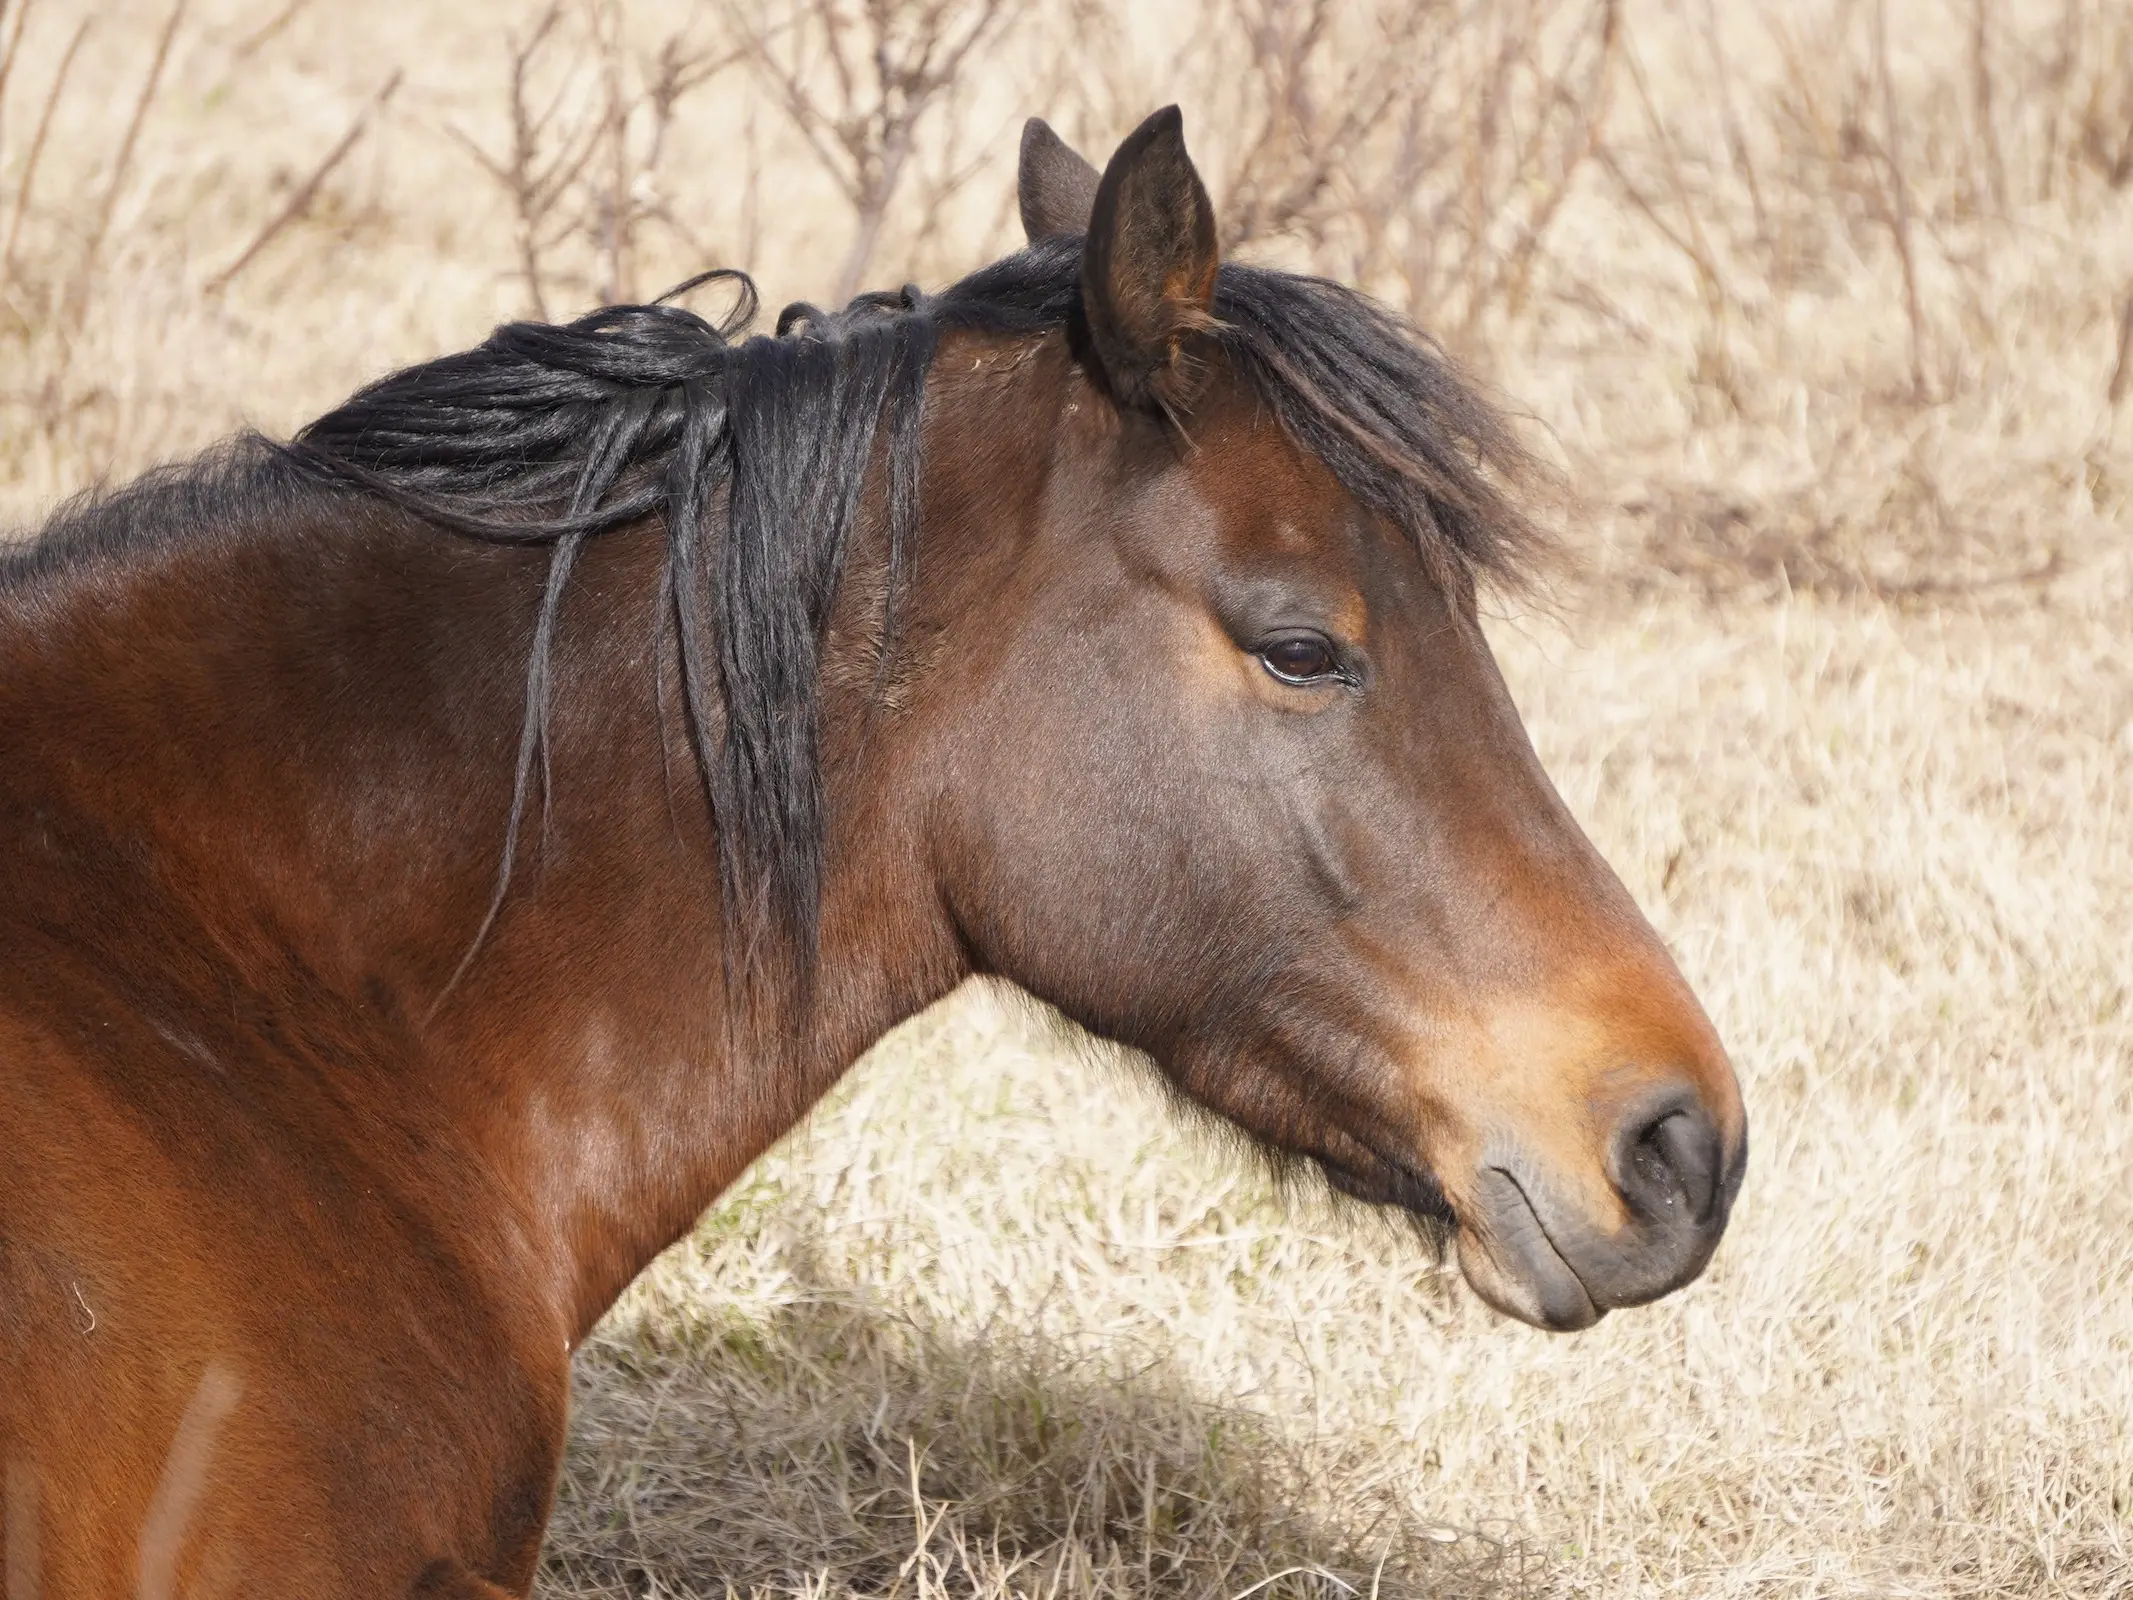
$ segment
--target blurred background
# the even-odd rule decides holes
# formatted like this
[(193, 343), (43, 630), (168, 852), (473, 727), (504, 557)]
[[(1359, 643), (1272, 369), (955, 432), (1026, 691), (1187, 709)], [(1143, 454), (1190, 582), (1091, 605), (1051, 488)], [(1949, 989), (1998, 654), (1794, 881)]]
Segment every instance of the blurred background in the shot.
[(1041, 113), (1099, 164), (1143, 114), (1176, 100), (1233, 253), (1358, 282), (1413, 317), (1501, 395), (1564, 474), (1571, 555), (1545, 607), (1497, 605), (1491, 632), (1545, 762), (1704, 995), (1746, 1081), (1757, 1153), (1733, 1231), (1701, 1284), (1567, 1341), (1496, 1322), (1403, 1234), (1296, 1194), (1166, 1117), (1132, 1071), (1012, 995), (974, 988), (906, 1027), (645, 1279), (579, 1359), (579, 1417), (542, 1585), (548, 1595), (2133, 1595), (2133, 54), (2123, 0), (584, 0), (354, 6), (307, 0), (0, 0), (0, 525), (34, 525), (58, 498), (251, 425), (285, 434), (382, 370), (477, 342), (496, 321), (654, 294), (703, 266), (745, 266), (771, 305), (953, 278), (1018, 244), (1012, 174), (1021, 118)]

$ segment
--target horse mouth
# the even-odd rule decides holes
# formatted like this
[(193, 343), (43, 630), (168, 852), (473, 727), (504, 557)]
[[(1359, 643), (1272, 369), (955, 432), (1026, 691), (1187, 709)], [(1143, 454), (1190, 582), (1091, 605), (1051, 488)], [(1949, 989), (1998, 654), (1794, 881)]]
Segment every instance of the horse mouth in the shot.
[(1433, 1175), (1409, 1161), (1372, 1148), (1366, 1160), (1315, 1158), (1335, 1190), (1365, 1203), (1402, 1212), (1415, 1223), (1442, 1259), (1456, 1239), (1461, 1272), (1478, 1295), (1499, 1312), (1548, 1331), (1569, 1332), (1591, 1327), (1607, 1312), (1554, 1241), (1518, 1179), (1502, 1168), (1486, 1168), (1470, 1217), (1464, 1223)]
[[(1634, 1119), (1644, 1129), (1611, 1164), (1624, 1216), (1599, 1220), (1551, 1184), (1548, 1170), (1514, 1154), (1484, 1165), (1461, 1195), (1460, 1264), (1471, 1287), (1498, 1310), (1543, 1328), (1566, 1332), (1589, 1327), (1609, 1310), (1644, 1304), (1681, 1287), (1702, 1274), (1722, 1237), (1745, 1166), (1745, 1132), (1727, 1148), (1713, 1128), (1669, 1126), (1681, 1113), (1670, 1113), (1653, 1124)], [(1686, 1153), (1668, 1158), (1675, 1145)]]
[(1469, 1283), (1484, 1300), (1507, 1315), (1551, 1331), (1574, 1332), (1594, 1325), (1609, 1308), (1597, 1297), (1555, 1239), (1524, 1185), (1506, 1167), (1490, 1166), (1480, 1174), (1474, 1220), (1481, 1226), (1460, 1231), (1460, 1264)]

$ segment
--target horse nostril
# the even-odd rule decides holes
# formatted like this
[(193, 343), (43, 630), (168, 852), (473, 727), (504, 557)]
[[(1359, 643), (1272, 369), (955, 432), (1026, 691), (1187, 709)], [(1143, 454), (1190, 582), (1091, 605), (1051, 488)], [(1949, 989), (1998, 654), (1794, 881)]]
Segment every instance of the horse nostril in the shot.
[(1626, 1129), (1617, 1165), (1620, 1186), (1635, 1210), (1652, 1221), (1679, 1207), (1685, 1208), (1687, 1218), (1699, 1223), (1710, 1220), (1718, 1194), (1722, 1152), (1716, 1127), (1700, 1108), (1675, 1108), (1644, 1124)]

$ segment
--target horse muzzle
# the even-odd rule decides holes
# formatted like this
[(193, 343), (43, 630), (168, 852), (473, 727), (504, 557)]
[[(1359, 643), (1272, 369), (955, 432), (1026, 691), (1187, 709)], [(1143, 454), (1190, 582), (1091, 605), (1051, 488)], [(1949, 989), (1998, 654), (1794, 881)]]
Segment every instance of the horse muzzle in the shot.
[(1724, 1231), (1745, 1171), (1747, 1144), (1744, 1120), (1726, 1137), (1692, 1095), (1672, 1094), (1621, 1119), (1604, 1160), (1614, 1214), (1601, 1223), (1567, 1186), (1552, 1181), (1545, 1165), (1516, 1145), (1492, 1144), (1458, 1203), (1458, 1249), (1461, 1270), (1478, 1295), (1500, 1311), (1543, 1328), (1566, 1332), (1589, 1327), (1609, 1310), (1649, 1302), (1695, 1279), (1708, 1263)]

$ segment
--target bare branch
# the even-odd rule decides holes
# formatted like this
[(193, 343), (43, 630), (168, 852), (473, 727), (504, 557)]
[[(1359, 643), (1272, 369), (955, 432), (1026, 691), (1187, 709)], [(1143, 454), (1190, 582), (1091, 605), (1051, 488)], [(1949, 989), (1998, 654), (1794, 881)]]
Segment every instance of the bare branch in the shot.
[(207, 281), (203, 291), (210, 295), (218, 294), (264, 250), (283, 229), (306, 212), (325, 181), (352, 150), (373, 117), (390, 99), (402, 80), (402, 73), (396, 69), (347, 127), (346, 131), (304, 182), (295, 189), (282, 209), (263, 227), (231, 263)]
[(248, 60), (285, 31), (311, 4), (313, 0), (285, 0), (284, 4), (276, 14), (238, 43), (231, 53), (233, 61), (241, 62)]
[(1996, 212), (2004, 214), (2008, 204), (2008, 180), (1996, 117), (1991, 55), (1990, 0), (1972, 0), (1971, 15), (1970, 57), (1973, 110), (1977, 139), (1983, 148), (1986, 165), (1986, 187)]
[(5, 45), (0, 45), (0, 110), (4, 110), (7, 86), (14, 66), (20, 55), (21, 40), (29, 16), (35, 5), (35, 0), (23, 0), (9, 21), (7, 0), (0, 0), (0, 23), (9, 24)]
[(1922, 402), (1928, 394), (1925, 367), (1926, 332), (1912, 241), (1910, 187), (1901, 149), (1900, 126), (1888, 54), (1886, 0), (1873, 0), (1873, 59), (1881, 100), (1884, 154), (1892, 194), (1887, 222), (1896, 245), (1903, 281), (1906, 314), (1910, 338), (1910, 379), (1913, 398)]
[(503, 154), (492, 154), (460, 128), (446, 129), (506, 195), (514, 218), (519, 270), (536, 317), (549, 318), (551, 289), (561, 283), (584, 288), (607, 303), (637, 299), (642, 236), (645, 223), (659, 223), (696, 249), (698, 244), (661, 193), (660, 180), (677, 114), (685, 99), (748, 57), (746, 48), (710, 49), (690, 42), (686, 26), (668, 35), (647, 53), (634, 50), (627, 29), (627, 8), (617, 0), (554, 0), (525, 37), (512, 42), (507, 87), (508, 142)]
[(114, 160), (113, 169), (82, 254), (64, 320), (70, 331), (78, 328), (86, 310), (101, 252), (119, 197), (128, 176), (137, 143), (166, 66), (170, 50), (186, 10), (188, 0), (175, 0), (162, 30)]
[(2120, 312), (2117, 354), (2107, 393), (2110, 405), (2115, 409), (2125, 398), (2133, 384), (2133, 289), (2129, 289)]
[(528, 110), (528, 88), (532, 63), (562, 17), (562, 6), (558, 2), (545, 9), (526, 38), (512, 43), (508, 84), (510, 143), (507, 155), (492, 158), (475, 140), (454, 127), (445, 129), (505, 191), (512, 205), (521, 276), (536, 318), (548, 320), (539, 235), (556, 197), (589, 159), (592, 146), (587, 140), (570, 161), (559, 154), (544, 171), (540, 160), (545, 132), (560, 103), (560, 96), (537, 115)]
[(41, 160), (57, 107), (80, 49), (93, 24), (93, 18), (85, 18), (77, 27), (60, 59), (40, 113), (25, 159), (24, 169), (10, 215), (4, 247), (0, 247), (0, 296), (4, 294), (12, 274), (22, 225), (34, 190)]
[[(1029, 0), (816, 0), (796, 0), (779, 29), (767, 25), (761, 0), (721, 0), (721, 8), (758, 79), (855, 214), (852, 240), (838, 273), (834, 293), (839, 302), (855, 294), (878, 250), (889, 210), (919, 152), (922, 128), (936, 115), (951, 125), (956, 119), (945, 114), (977, 53), (999, 42), (1029, 9)], [(962, 180), (952, 159), (932, 183), (926, 214), (936, 214)]]

